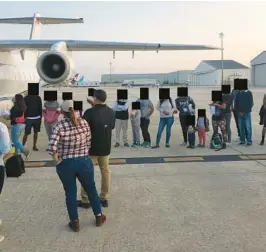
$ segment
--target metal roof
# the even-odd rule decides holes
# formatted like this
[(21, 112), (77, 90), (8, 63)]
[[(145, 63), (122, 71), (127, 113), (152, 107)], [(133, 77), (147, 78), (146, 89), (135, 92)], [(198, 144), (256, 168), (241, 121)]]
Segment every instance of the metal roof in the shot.
[[(233, 60), (223, 60), (223, 69), (248, 69), (250, 68), (237, 62)], [(209, 65), (218, 70), (221, 69), (222, 69), (222, 60), (204, 60), (203, 62), (207, 63)]]

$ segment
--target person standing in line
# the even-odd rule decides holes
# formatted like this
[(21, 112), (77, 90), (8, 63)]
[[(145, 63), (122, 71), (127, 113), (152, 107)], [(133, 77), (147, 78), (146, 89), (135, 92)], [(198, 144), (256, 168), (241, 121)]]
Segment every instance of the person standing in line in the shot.
[[(6, 125), (0, 122), (0, 140), (1, 138), (0, 145), (0, 195), (1, 195), (4, 183), (5, 175), (4, 159), (4, 155), (8, 154), (11, 149), (11, 143), (8, 129)], [(1, 235), (0, 236), (0, 244), (5, 238), (5, 237)], [(0, 226), (2, 222), (2, 221), (0, 218)]]
[(227, 138), (227, 142), (230, 146), (231, 142), (231, 119), (232, 115), (231, 110), (233, 99), (231, 94), (224, 94), (222, 95), (223, 101), (226, 106), (224, 110), (223, 111), (224, 115), (225, 123)]
[(45, 101), (43, 111), (44, 123), (46, 131), (48, 137), (48, 141), (49, 141), (53, 130), (53, 127), (57, 124), (58, 120), (58, 116), (59, 117), (61, 113), (60, 108), (58, 101), (54, 100), (56, 101)]
[(226, 107), (226, 104), (222, 101), (215, 101), (211, 104), (208, 105), (216, 107), (215, 108), (215, 112), (212, 116), (212, 122), (213, 130), (213, 134), (218, 134), (220, 128), (222, 134), (223, 142), (223, 147), (225, 150), (226, 146), (227, 139), (226, 128), (226, 124), (224, 116), (224, 112), (223, 112)]
[(260, 110), (259, 114), (260, 118), (260, 120), (259, 124), (263, 126), (262, 129), (262, 138), (260, 144), (260, 145), (264, 145), (265, 136), (266, 132), (266, 94), (265, 94), (263, 99), (263, 103)]
[[(85, 111), (83, 117), (88, 123), (90, 127), (91, 131), (91, 147), (89, 153), (90, 156), (94, 165), (98, 164), (101, 172), (102, 177), (101, 186), (100, 201), (103, 207), (108, 207), (108, 202), (110, 190), (110, 173), (109, 162), (111, 150), (112, 131), (115, 127), (116, 120), (114, 111), (109, 107), (105, 104), (107, 97), (105, 90), (95, 90), (94, 92), (93, 101), (87, 100), (93, 107)], [(90, 207), (90, 202), (87, 194), (82, 186), (81, 191), (81, 199), (77, 202), (79, 207), (88, 208)]]
[(139, 99), (141, 98), (137, 99), (137, 102), (140, 102), (140, 110), (141, 112), (140, 125), (143, 138), (143, 142), (141, 145), (146, 148), (150, 148), (151, 146), (151, 139), (149, 131), (150, 119), (150, 118), (154, 111), (154, 107), (152, 101), (148, 99)]
[(246, 145), (251, 147), (252, 143), (252, 129), (251, 114), (252, 108), (254, 104), (253, 99), (253, 95), (251, 91), (247, 89), (243, 90), (241, 90), (237, 96), (236, 101), (236, 110), (238, 113), (238, 120), (240, 135), (240, 145), (248, 144)]
[(121, 130), (122, 128), (123, 136), (124, 147), (129, 147), (127, 135), (128, 126), (129, 116), (129, 104), (128, 100), (122, 99), (118, 99), (115, 103), (113, 107), (113, 109), (115, 112), (115, 116), (116, 120), (115, 124), (116, 132), (116, 143), (114, 147), (119, 147), (120, 145), (120, 140)]
[(176, 107), (179, 112), (179, 116), (181, 128), (182, 128), (183, 138), (184, 142), (180, 145), (185, 146), (187, 145), (188, 138), (187, 133), (186, 119), (186, 116), (191, 115), (193, 115), (196, 107), (194, 100), (188, 96), (179, 96), (175, 101)]
[(231, 93), (231, 97), (232, 101), (231, 106), (231, 110), (233, 113), (234, 118), (237, 129), (238, 137), (236, 140), (238, 142), (240, 138), (240, 133), (238, 119), (238, 111), (236, 109), (236, 99), (240, 91), (236, 89), (233, 89)]
[(159, 147), (160, 142), (162, 133), (166, 125), (166, 143), (165, 145), (168, 149), (170, 146), (170, 144), (169, 144), (171, 136), (171, 129), (174, 122), (174, 114), (178, 112), (177, 111), (176, 107), (171, 98), (168, 99), (163, 99), (159, 100), (157, 105), (156, 107), (157, 109), (160, 113), (160, 120), (157, 134), (156, 143), (157, 144), (152, 147), (154, 149)]
[(209, 121), (207, 117), (199, 116), (197, 120), (196, 127), (197, 132), (198, 130), (199, 144), (196, 146), (199, 147), (205, 148), (206, 144), (206, 132), (210, 131), (209, 130)]
[(77, 196), (77, 192), (76, 177), (79, 180), (86, 192), (90, 200), (96, 221), (96, 226), (101, 226), (106, 220), (106, 216), (102, 214), (100, 199), (95, 185), (94, 176), (94, 167), (92, 161), (89, 157), (89, 152), (91, 145), (91, 133), (90, 128), (86, 120), (76, 117), (74, 110), (73, 100), (65, 100), (61, 106), (64, 118), (55, 125), (49, 142), (48, 150), (56, 164), (56, 171), (63, 185), (65, 192), (67, 209), (70, 221), (68, 225), (74, 232), (78, 232), (80, 229), (77, 206), (76, 200)]
[(140, 139), (140, 120), (141, 114), (140, 110), (135, 110), (133, 108), (130, 114), (131, 124), (132, 128), (133, 144), (132, 143), (131, 147), (136, 147), (134, 148), (141, 146)]
[(11, 131), (11, 139), (15, 147), (15, 152), (17, 155), (20, 150), (25, 156), (27, 160), (29, 156), (30, 155), (30, 151), (28, 150), (22, 145), (20, 137), (21, 137), (21, 133), (25, 128), (25, 119), (24, 114), (26, 110), (26, 105), (23, 96), (20, 94), (16, 94), (14, 100), (14, 105), (11, 109), (10, 111)]
[(41, 97), (38, 95), (28, 95), (24, 98), (27, 108), (25, 114), (26, 121), (25, 132), (23, 139), (23, 145), (25, 146), (26, 143), (29, 135), (31, 134), (31, 130), (33, 127), (34, 131), (33, 144), (33, 149), (34, 151), (38, 151), (37, 145), (38, 135), (41, 129), (42, 115), (43, 110)]

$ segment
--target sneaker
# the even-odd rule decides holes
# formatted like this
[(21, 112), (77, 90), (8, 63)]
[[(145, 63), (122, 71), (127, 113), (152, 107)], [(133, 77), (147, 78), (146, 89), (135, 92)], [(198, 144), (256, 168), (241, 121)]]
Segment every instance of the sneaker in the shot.
[(202, 145), (200, 144), (198, 144), (197, 147), (202, 147)]
[(37, 146), (33, 147), (33, 151), (39, 151), (37, 147), (35, 147)]
[(204, 144), (202, 144), (201, 147), (204, 148), (207, 146)]
[(239, 145), (245, 145), (245, 142), (240, 142)]
[(264, 145), (264, 141), (262, 140), (260, 143), (261, 146)]
[(127, 143), (124, 144), (125, 147), (129, 147), (129, 144)]
[(81, 208), (88, 209), (91, 207), (90, 203), (84, 203), (80, 200), (77, 201), (77, 206)]
[(106, 221), (106, 216), (102, 214), (100, 216), (96, 216), (96, 226), (99, 227), (103, 225)]
[(186, 146), (187, 144), (187, 142), (183, 142), (183, 143), (179, 145), (181, 146)]
[(136, 148), (137, 146), (135, 142), (131, 145), (131, 147)]
[(159, 145), (155, 145), (150, 148), (154, 149), (159, 148)]
[(0, 235), (0, 244), (5, 238), (5, 237)]
[(113, 146), (115, 147), (119, 147), (120, 145), (121, 144), (117, 143)]
[(165, 147), (168, 148), (171, 146), (168, 144), (166, 144)]
[(75, 232), (78, 232), (80, 229), (79, 220), (77, 220), (69, 222), (68, 227), (69, 225), (69, 228)]
[(151, 148), (152, 147), (150, 142), (145, 142), (147, 143), (143, 146), (146, 148)]
[(106, 200), (100, 200), (101, 205), (104, 207), (108, 207), (108, 201)]
[(25, 160), (28, 160), (31, 154), (32, 153), (28, 150), (27, 149), (24, 153), (25, 156)]
[(247, 143), (247, 146), (252, 146), (252, 143)]

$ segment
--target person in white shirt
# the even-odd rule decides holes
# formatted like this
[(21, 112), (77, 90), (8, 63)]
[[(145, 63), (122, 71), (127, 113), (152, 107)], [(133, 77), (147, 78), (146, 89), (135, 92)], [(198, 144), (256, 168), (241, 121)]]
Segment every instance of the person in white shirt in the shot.
[[(0, 122), (0, 161), (0, 194), (2, 193), (2, 189), (4, 184), (5, 173), (4, 160), (4, 155), (8, 153), (10, 153), (9, 152), (11, 148), (11, 143), (8, 129), (6, 125)], [(1, 243), (4, 239), (4, 236), (1, 236), (0, 234), (0, 241)], [(0, 218), (0, 223), (1, 225), (2, 221)]]
[(159, 148), (160, 140), (161, 140), (161, 136), (164, 130), (164, 129), (166, 125), (166, 147), (170, 147), (169, 143), (170, 141), (171, 133), (171, 129), (174, 122), (174, 114), (178, 113), (177, 112), (176, 106), (172, 99), (170, 97), (169, 99), (161, 100), (158, 101), (156, 108), (160, 113), (160, 120), (157, 135), (156, 141), (156, 145), (151, 148), (155, 149), (153, 148)]

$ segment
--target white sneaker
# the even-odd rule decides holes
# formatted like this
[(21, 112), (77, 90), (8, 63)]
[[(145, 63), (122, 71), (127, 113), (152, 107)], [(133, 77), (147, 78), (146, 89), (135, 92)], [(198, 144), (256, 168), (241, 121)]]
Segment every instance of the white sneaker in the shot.
[(4, 236), (0, 236), (0, 243), (6, 238)]

